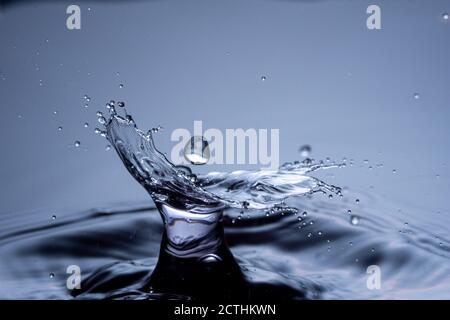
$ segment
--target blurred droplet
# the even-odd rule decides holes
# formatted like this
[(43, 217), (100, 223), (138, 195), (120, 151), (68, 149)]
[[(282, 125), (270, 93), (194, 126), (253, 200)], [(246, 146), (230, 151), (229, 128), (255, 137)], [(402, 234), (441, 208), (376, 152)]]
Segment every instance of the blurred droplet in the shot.
[(301, 156), (306, 158), (310, 156), (312, 149), (310, 145), (304, 145), (302, 146), (301, 146), (299, 151), (300, 151)]
[(357, 225), (359, 222), (359, 217), (355, 215), (351, 216), (351, 217), (350, 221), (352, 225)]

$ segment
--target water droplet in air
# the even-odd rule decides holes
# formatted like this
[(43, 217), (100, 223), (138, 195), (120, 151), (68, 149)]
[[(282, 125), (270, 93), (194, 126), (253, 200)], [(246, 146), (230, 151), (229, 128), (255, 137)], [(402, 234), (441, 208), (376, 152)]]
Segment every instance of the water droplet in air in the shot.
[(300, 150), (299, 150), (302, 157), (306, 157), (305, 158), (310, 156), (312, 149), (310, 145), (304, 145), (300, 147)]
[(75, 147), (79, 147), (81, 144), (81, 142), (79, 141), (75, 141), (74, 144)]
[(393, 169), (392, 172), (393, 173), (395, 174), (397, 171), (396, 169)]
[(89, 123), (87, 121), (85, 124), (84, 122), (84, 127), (87, 128), (89, 127)]
[(53, 279), (55, 275), (53, 274), (55, 273), (50, 273), (49, 276), (52, 280)]
[(63, 128), (60, 126), (56, 129), (59, 131), (62, 131)]
[(361, 200), (357, 199), (354, 201), (358, 204), (361, 202), (359, 201)]
[(201, 165), (205, 164), (209, 161), (210, 155), (209, 144), (203, 136), (193, 136), (186, 145), (184, 149), (184, 157), (191, 163), (195, 165)]
[(443, 12), (442, 17), (444, 20), (448, 20), (449, 18), (449, 14), (448, 13), (444, 13)]
[(100, 134), (101, 132), (102, 131), (98, 128), (95, 128), (94, 131), (95, 134)]
[(418, 93), (414, 93), (413, 97), (415, 98), (413, 99), (417, 99), (416, 100), (420, 98), (420, 94)]
[(55, 220), (56, 219), (56, 215), (52, 215), (52, 220)]
[(266, 76), (262, 75), (264, 76), (261, 76), (261, 81), (265, 81), (267, 79)]
[(99, 123), (104, 125), (106, 123), (106, 119), (105, 118), (101, 116), (101, 117), (98, 118), (98, 121)]
[(124, 88), (124, 86), (125, 85), (121, 84), (120, 83), (119, 88)]
[(355, 215), (351, 216), (351, 217), (350, 221), (352, 225), (357, 225), (359, 222), (359, 217)]
[(302, 213), (303, 217), (306, 217), (307, 216), (307, 212), (305, 211)]

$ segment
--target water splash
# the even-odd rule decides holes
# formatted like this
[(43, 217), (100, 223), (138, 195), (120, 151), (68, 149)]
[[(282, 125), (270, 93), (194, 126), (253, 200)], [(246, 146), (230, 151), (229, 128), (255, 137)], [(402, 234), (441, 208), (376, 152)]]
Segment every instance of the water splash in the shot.
[[(220, 172), (213, 172), (200, 176), (195, 175), (187, 166), (174, 166), (155, 146), (152, 135), (152, 130), (145, 132), (139, 129), (131, 116), (122, 108), (124, 114), (120, 115), (116, 110), (113, 100), (109, 105), (110, 116), (107, 121), (101, 112), (97, 113), (101, 124), (105, 124), (106, 130), (106, 136), (119, 155), (125, 166), (135, 179), (149, 192), (156, 204), (166, 205), (192, 213), (197, 213), (201, 214), (221, 211), (226, 208), (236, 208), (262, 210), (272, 210), (281, 206), (285, 206), (285, 200), (292, 197), (308, 195), (316, 192), (341, 194), (341, 188), (326, 183), (308, 175), (314, 171), (340, 167), (344, 165), (326, 164), (309, 159), (302, 161), (287, 162), (275, 170)], [(286, 207), (287, 210), (295, 208)]]

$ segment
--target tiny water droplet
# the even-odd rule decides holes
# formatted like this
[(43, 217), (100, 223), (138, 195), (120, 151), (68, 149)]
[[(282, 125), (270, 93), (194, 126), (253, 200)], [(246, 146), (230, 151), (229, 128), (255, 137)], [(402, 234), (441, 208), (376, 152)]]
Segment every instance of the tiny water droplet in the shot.
[(100, 134), (101, 132), (102, 131), (98, 128), (95, 128), (94, 131), (95, 134)]
[(62, 131), (63, 127), (59, 126), (57, 129), (58, 131)]
[(361, 202), (359, 201), (361, 200), (357, 199), (354, 201), (358, 204)]
[(55, 220), (56, 219), (56, 215), (52, 215), (52, 220)]
[(306, 157), (305, 158), (310, 156), (312, 149), (310, 145), (304, 145), (302, 146), (301, 146), (299, 150), (302, 157)]
[(103, 115), (104, 114), (100, 111), (97, 111), (96, 115), (98, 116), (96, 117), (102, 117)]
[(416, 98), (416, 100), (420, 98), (420, 94), (418, 93), (414, 93), (413, 96), (415, 100)]
[(261, 75), (261, 81), (266, 81), (267, 77), (263, 75), (262, 77)]
[(107, 151), (111, 150), (111, 146), (109, 145), (108, 144), (105, 148), (106, 152)]
[(193, 136), (187, 143), (184, 149), (184, 155), (185, 159), (189, 161), (192, 164), (197, 165), (201, 165), (206, 164), (209, 160), (210, 156), (210, 152), (209, 145), (206, 139), (202, 136)]
[(394, 169), (393, 168), (392, 173), (396, 174), (394, 173), (397, 173), (397, 171), (398, 170)]
[(55, 273), (50, 273), (49, 276), (52, 280), (53, 279), (55, 275), (53, 274)]
[(119, 88), (124, 88), (124, 85), (123, 84), (119, 84)]
[(85, 122), (84, 125), (85, 128), (88, 128), (89, 127), (89, 123), (87, 122)]
[(303, 218), (304, 217), (306, 217), (308, 213), (305, 211), (302, 213)]
[(350, 221), (352, 225), (357, 225), (359, 222), (359, 217), (355, 215), (351, 216), (351, 217)]
[(101, 116), (101, 117), (98, 118), (98, 122), (103, 125), (106, 123), (106, 119), (105, 118)]
[(80, 141), (75, 141), (74, 144), (75, 147), (80, 147), (81, 143)]
[(449, 14), (448, 13), (444, 13), (443, 12), (442, 17), (444, 20), (448, 20), (449, 18)]

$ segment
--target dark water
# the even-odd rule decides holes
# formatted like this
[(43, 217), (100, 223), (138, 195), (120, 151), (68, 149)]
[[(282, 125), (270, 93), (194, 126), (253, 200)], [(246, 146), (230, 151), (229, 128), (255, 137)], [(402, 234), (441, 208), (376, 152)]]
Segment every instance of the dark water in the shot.
[[(217, 268), (220, 272), (213, 282), (205, 285), (204, 272), (198, 277), (198, 282), (191, 292), (179, 292), (176, 288), (185, 288), (180, 279), (172, 291), (167, 291), (164, 285), (159, 289), (149, 287), (149, 280), (157, 262), (164, 228), (157, 210), (144, 204), (116, 204), (109, 209), (74, 212), (60, 219), (46, 221), (30, 219), (31, 213), (16, 214), (3, 217), (1, 226), (0, 253), (2, 257), (0, 296), (9, 299), (72, 299), (74, 294), (81, 298), (130, 298), (135, 299), (194, 298), (190, 293), (202, 298), (206, 293), (197, 289), (201, 283), (210, 290), (207, 294), (211, 297), (239, 296), (243, 294), (242, 286), (233, 291), (235, 284), (245, 283), (245, 298), (263, 299), (306, 298), (314, 299), (391, 298), (449, 298), (449, 242), (415, 226), (406, 226), (394, 216), (379, 216), (385, 200), (372, 195), (344, 194), (344, 199), (359, 197), (360, 205), (320, 196), (298, 200), (298, 205), (309, 212), (301, 223), (295, 215), (264, 216), (236, 219), (226, 216), (224, 220), (226, 239), (242, 274), (236, 271), (232, 276), (237, 281), (224, 291), (224, 277), (220, 266), (205, 266), (206, 270)], [(80, 265), (82, 273), (82, 290), (68, 290), (66, 286), (66, 267), (72, 264)], [(381, 266), (381, 290), (368, 290), (366, 286), (366, 267), (373, 264)], [(355, 226), (349, 223), (347, 208), (361, 212), (360, 223)], [(298, 229), (304, 220), (306, 227)]]
[[(120, 117), (113, 111), (106, 124), (105, 133), (129, 171), (148, 191), (153, 200), (146, 203), (117, 203), (84, 211), (68, 210), (58, 217), (42, 212), (13, 213), (2, 215), (0, 227), (0, 284), (0, 297), (11, 299), (136, 299), (235, 300), (338, 299), (369, 299), (450, 298), (450, 243), (446, 230), (448, 226), (445, 217), (431, 221), (422, 216), (419, 209), (402, 207), (375, 193), (361, 193), (329, 185), (313, 177), (315, 171), (320, 169), (343, 170), (343, 166), (329, 165), (312, 161), (288, 163), (275, 172), (238, 172), (195, 176), (188, 169), (175, 167), (154, 147), (151, 135), (138, 130), (131, 118)], [(81, 271), (81, 288), (69, 290), (65, 283), (69, 276), (66, 272), (68, 265), (77, 265)], [(381, 271), (380, 289), (369, 289), (367, 267), (377, 265)], [(415, 218), (413, 223), (405, 223), (405, 210)], [(49, 220), (41, 221), (46, 214)]]

